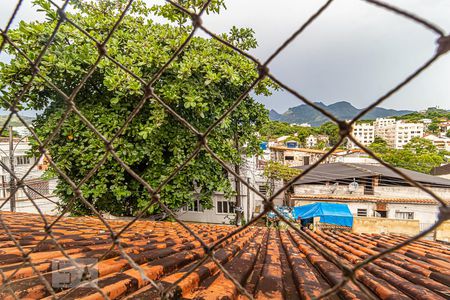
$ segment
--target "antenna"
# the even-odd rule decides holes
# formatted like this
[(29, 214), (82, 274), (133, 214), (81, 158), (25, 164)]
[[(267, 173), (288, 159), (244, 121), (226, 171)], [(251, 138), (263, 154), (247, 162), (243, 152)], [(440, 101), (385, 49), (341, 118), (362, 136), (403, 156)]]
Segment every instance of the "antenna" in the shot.
[(356, 191), (358, 189), (359, 185), (356, 181), (354, 177), (353, 180), (354, 181), (350, 183), (348, 187), (349, 192), (352, 193)]

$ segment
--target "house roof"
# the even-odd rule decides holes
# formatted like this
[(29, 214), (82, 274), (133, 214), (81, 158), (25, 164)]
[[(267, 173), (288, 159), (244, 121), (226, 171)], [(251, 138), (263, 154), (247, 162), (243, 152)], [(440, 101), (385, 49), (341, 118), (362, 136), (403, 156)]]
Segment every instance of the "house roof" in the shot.
[(431, 174), (434, 175), (445, 175), (450, 174), (450, 164), (447, 164), (445, 165), (433, 168), (431, 171)]
[[(249, 227), (215, 251), (215, 257), (224, 267), (247, 291), (258, 299), (308, 299), (319, 295), (342, 278), (342, 271), (294, 231), (253, 227)], [(450, 246), (444, 244), (423, 240), (417, 241), (371, 263), (355, 274), (357, 280), (380, 299), (444, 299), (449, 293)], [(145, 275), (165, 287), (181, 278), (196, 263), (206, 255), (200, 244), (189, 233), (176, 223), (145, 221), (137, 221), (120, 237), (123, 250), (139, 265)], [(34, 249), (28, 258), (51, 286), (67, 280), (71, 268), (63, 263), (66, 259), (50, 239), (45, 239), (44, 224), (38, 214), (1, 213), (2, 220), (9, 228), (16, 241), (27, 251)], [(105, 227), (98, 219), (86, 217), (78, 218), (66, 217), (57, 222), (51, 231), (59, 245), (73, 258), (83, 258), (98, 259), (111, 247), (111, 238)], [(111, 299), (159, 299), (158, 293), (148, 281), (144, 281), (141, 273), (131, 267), (116, 248), (97, 264), (98, 277), (97, 284)], [(313, 239), (347, 266), (351, 266), (404, 240), (402, 236), (373, 234), (363, 235), (346, 232), (312, 232), (307, 230), (303, 233)], [(0, 299), (18, 298), (35, 299), (51, 296), (45, 286), (29, 265), (22, 265), (23, 256), (5, 232), (0, 231), (0, 267), (2, 271), (1, 281), (10, 275), (13, 281), (4, 289), (0, 290)], [(236, 299), (238, 293), (232, 282), (224, 276), (213, 262), (206, 260), (201, 266), (177, 284), (177, 297), (185, 299)], [(55, 289), (56, 298), (73, 299), (102, 299), (102, 295), (88, 285), (63, 289)], [(209, 245), (237, 227), (188, 224)], [(368, 299), (354, 282), (349, 282), (340, 292), (340, 297), (348, 299)], [(127, 221), (109, 221), (116, 232), (126, 225)], [(54, 217), (47, 216), (50, 222)]]
[[(346, 195), (324, 194), (313, 194), (297, 195), (293, 194), (295, 195), (291, 195), (291, 199), (296, 200), (311, 200), (331, 202), (335, 201), (340, 202), (368, 202), (381, 203), (416, 204), (437, 205), (439, 204), (435, 199), (422, 197), (423, 198), (416, 198), (394, 197), (385, 197), (366, 195)], [(450, 200), (444, 199), (448, 204), (450, 204)]]
[[(380, 176), (404, 180), (401, 176), (382, 165), (347, 163), (338, 163), (320, 164), (304, 176), (295, 182), (295, 184), (302, 184), (318, 182), (333, 181), (342, 179), (367, 177)], [(414, 180), (421, 183), (435, 186), (450, 187), (450, 180), (443, 178), (430, 175), (409, 170), (402, 168), (396, 168)], [(304, 170), (308, 169), (311, 166), (301, 166), (297, 167), (292, 167), (297, 169)]]
[(270, 146), (269, 148), (273, 150), (280, 151), (292, 151), (309, 153), (322, 154), (328, 153), (327, 152), (327, 151), (315, 149), (305, 148), (290, 148), (283, 146)]

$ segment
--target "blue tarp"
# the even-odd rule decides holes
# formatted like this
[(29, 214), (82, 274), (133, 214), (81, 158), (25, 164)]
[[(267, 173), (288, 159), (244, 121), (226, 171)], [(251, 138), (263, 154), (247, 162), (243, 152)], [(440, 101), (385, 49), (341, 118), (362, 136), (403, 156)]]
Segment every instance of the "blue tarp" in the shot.
[[(279, 212), (286, 218), (289, 220), (290, 219), (292, 219), (292, 208), (285, 206), (276, 206), (275, 209)], [(267, 217), (272, 219), (274, 218), (278, 218), (278, 217), (274, 212), (270, 211), (267, 215)]]
[(343, 204), (331, 203), (314, 203), (306, 205), (294, 207), (293, 211), (293, 215), (294, 219), (301, 218), (302, 222), (310, 220), (315, 217), (320, 217), (320, 222), (325, 223), (338, 225), (352, 227), (353, 221), (353, 217), (347, 205)]

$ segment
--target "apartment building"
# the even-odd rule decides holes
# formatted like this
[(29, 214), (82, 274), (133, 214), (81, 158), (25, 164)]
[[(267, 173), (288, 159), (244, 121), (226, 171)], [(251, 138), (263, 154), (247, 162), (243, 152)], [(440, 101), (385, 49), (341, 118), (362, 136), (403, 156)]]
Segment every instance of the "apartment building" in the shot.
[[(374, 125), (370, 123), (357, 123), (353, 125), (351, 135), (358, 141), (365, 146), (367, 146), (374, 142), (375, 134)], [(358, 148), (355, 143), (351, 142), (353, 141), (348, 140), (347, 148), (353, 149)]]
[(424, 136), (425, 139), (430, 140), (433, 144), (439, 150), (443, 150), (450, 151), (450, 138), (445, 137), (441, 137), (431, 134), (429, 134)]
[(446, 136), (447, 132), (450, 131), (450, 121), (445, 121), (447, 122), (442, 122), (439, 124), (440, 134), (442, 136)]
[(385, 140), (390, 147), (397, 149), (402, 149), (412, 138), (417, 137), (423, 137), (424, 133), (424, 123), (407, 123), (403, 121), (398, 121), (394, 119), (390, 119), (378, 118), (374, 123), (374, 135), (381, 138)]
[(15, 203), (12, 204), (17, 212), (24, 212), (37, 213), (38, 211), (30, 199), (31, 198), (43, 213), (50, 214), (54, 214), (56, 210), (58, 199), (53, 193), (57, 183), (56, 179), (47, 180), (42, 178), (43, 173), (48, 166), (42, 158), (35, 166), (37, 158), (29, 155), (31, 147), (27, 137), (13, 139), (12, 151), (10, 151), (10, 144), (7, 138), (0, 138), (0, 158), (2, 162), (0, 169), (0, 178), (1, 182), (0, 195), (0, 199), (1, 203), (6, 202), (0, 210), (8, 212), (11, 208), (11, 204), (9, 198), (13, 178), (10, 173), (12, 165), (14, 169), (14, 173), (17, 178), (21, 178), (26, 174), (28, 174), (24, 181), (25, 188), (17, 190), (15, 194)]

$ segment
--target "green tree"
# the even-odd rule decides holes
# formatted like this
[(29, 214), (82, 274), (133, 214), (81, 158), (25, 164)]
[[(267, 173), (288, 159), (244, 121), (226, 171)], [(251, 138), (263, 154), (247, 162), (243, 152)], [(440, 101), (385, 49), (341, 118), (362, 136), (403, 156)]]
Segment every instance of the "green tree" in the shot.
[[(253, 63), (217, 41), (195, 36), (184, 50), (167, 68), (153, 86), (154, 92), (168, 105), (202, 133), (228, 109), (259, 74)], [(151, 186), (156, 187), (170, 176), (175, 169), (182, 164), (198, 144), (198, 137), (185, 127), (154, 99), (150, 98), (120, 136), (113, 143), (117, 155)], [(187, 18), (170, 5), (147, 7), (143, 1), (136, 1), (107, 44), (108, 54), (131, 71), (147, 81), (166, 63), (192, 30)], [(80, 112), (109, 140), (113, 137), (143, 97), (142, 87), (138, 80), (122, 70), (108, 59), (104, 57), (79, 92), (74, 101)], [(69, 23), (64, 22), (42, 60), (39, 72), (67, 94), (71, 93), (98, 57), (97, 47), (90, 39)], [(145, 189), (126, 172), (110, 154), (104, 164), (81, 188), (86, 199), (98, 209), (120, 215), (130, 215), (149, 204), (150, 199)], [(72, 112), (49, 146), (49, 153), (58, 166), (77, 184), (101, 160), (105, 152), (105, 144)], [(257, 131), (269, 119), (267, 110), (249, 96), (208, 137), (208, 144), (222, 159), (231, 164), (241, 164), (240, 148), (246, 145), (246, 155), (259, 152)], [(200, 191), (200, 200), (204, 207), (211, 207), (211, 197), (214, 191), (222, 191), (232, 196), (231, 186), (224, 168), (203, 150), (190, 163), (161, 190), (161, 198), (170, 208), (178, 208), (192, 201), (194, 186)], [(118, 18), (127, 1), (118, 0), (102, 1), (74, 1), (74, 6), (67, 10), (67, 17), (100, 41), (104, 40)], [(40, 139), (48, 137), (67, 108), (65, 100), (41, 78), (38, 76), (18, 107), (45, 111), (33, 122)], [(47, 15), (47, 20), (42, 22), (20, 22), (18, 29), (9, 31), (10, 38), (31, 58), (35, 58), (50, 36), (56, 24), (57, 15), (46, 1), (35, 1)], [(0, 65), (0, 93), (10, 103), (30, 78), (31, 72), (27, 61), (7, 44), (6, 50), (12, 57), (11, 61)], [(245, 49), (257, 46), (252, 30), (233, 28), (230, 34), (221, 36), (231, 43)], [(56, 190), (64, 203), (73, 196), (73, 191), (64, 180), (60, 180)], [(263, 80), (255, 89), (256, 94), (269, 95), (271, 87), (277, 88), (268, 80)], [(71, 207), (74, 214), (88, 214), (89, 210), (80, 202)], [(223, 6), (223, 1), (212, 1), (207, 12), (218, 12)], [(150, 18), (154, 13), (176, 23), (158, 24)], [(182, 1), (185, 6), (198, 11), (202, 1)], [(152, 213), (160, 208), (154, 204), (147, 212)], [(234, 136), (239, 135), (237, 148)]]
[(383, 160), (394, 166), (424, 173), (429, 173), (433, 167), (441, 165), (445, 160), (445, 153), (438, 150), (432, 143), (432, 142), (426, 139), (415, 137), (409, 143), (405, 145), (403, 149), (394, 149), (388, 148), (384, 141), (377, 140), (368, 147), (377, 154)]
[(319, 130), (319, 133), (326, 135), (329, 137), (329, 144), (332, 146), (336, 145), (338, 142), (340, 138), (338, 125), (333, 122), (329, 121), (321, 125), (318, 130)]
[(427, 130), (433, 133), (437, 133), (439, 130), (439, 124), (435, 122), (431, 123), (427, 128)]
[(282, 181), (285, 183), (301, 173), (301, 170), (289, 167), (279, 162), (273, 161), (268, 161), (264, 168), (264, 175), (267, 180), (266, 186), (267, 186), (270, 197), (275, 191), (275, 181)]
[(446, 133), (446, 137), (450, 138), (450, 131), (449, 129)]
[(374, 142), (370, 144), (368, 148), (374, 152), (378, 154), (385, 154), (391, 150), (388, 146), (386, 141), (383, 139), (379, 137), (375, 137), (374, 140)]

